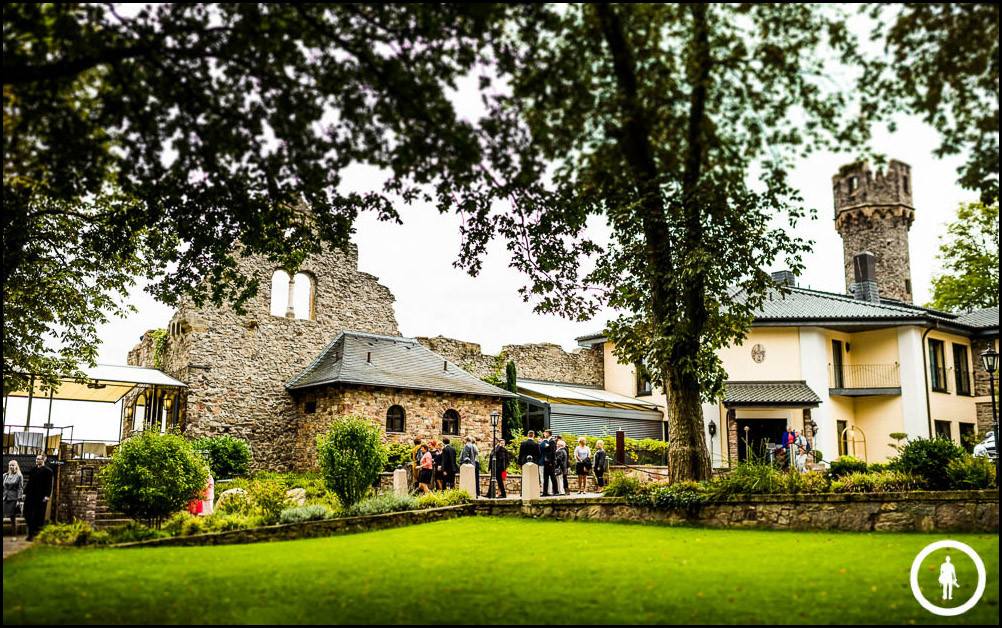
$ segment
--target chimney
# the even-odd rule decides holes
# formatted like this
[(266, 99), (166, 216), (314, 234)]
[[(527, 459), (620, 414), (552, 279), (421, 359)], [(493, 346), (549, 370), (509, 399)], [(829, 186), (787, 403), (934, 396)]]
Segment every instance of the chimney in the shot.
[(874, 254), (868, 251), (864, 251), (853, 256), (855, 283), (850, 287), (855, 299), (875, 303), (880, 303), (879, 290), (876, 275), (876, 260)]
[(782, 270), (782, 271), (771, 272), (771, 277), (778, 285), (785, 286), (796, 287), (796, 278), (792, 271), (788, 270)]

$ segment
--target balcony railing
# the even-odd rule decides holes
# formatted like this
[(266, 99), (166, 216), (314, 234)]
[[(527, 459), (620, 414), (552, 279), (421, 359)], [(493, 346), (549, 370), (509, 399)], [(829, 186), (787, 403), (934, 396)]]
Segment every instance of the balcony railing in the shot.
[(860, 389), (882, 389), (901, 388), (899, 364), (863, 364), (861, 365), (829, 365), (829, 385), (831, 389), (841, 389), (845, 390)]

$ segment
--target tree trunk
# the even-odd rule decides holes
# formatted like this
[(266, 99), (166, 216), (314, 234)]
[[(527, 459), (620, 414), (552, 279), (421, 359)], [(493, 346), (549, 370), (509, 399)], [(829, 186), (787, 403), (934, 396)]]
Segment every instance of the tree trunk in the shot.
[(666, 387), (667, 407), (669, 415), (668, 430), (668, 474), (670, 482), (711, 479), (712, 466), (705, 440), (699, 383), (695, 376), (682, 373), (668, 365), (665, 379)]

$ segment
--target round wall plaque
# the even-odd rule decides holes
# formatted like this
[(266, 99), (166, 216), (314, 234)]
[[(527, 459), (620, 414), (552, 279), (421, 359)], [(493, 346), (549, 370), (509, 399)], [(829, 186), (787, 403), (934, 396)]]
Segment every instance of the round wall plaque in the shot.
[(762, 363), (765, 359), (766, 354), (765, 347), (761, 344), (757, 344), (752, 347), (751, 354), (752, 358), (755, 363)]

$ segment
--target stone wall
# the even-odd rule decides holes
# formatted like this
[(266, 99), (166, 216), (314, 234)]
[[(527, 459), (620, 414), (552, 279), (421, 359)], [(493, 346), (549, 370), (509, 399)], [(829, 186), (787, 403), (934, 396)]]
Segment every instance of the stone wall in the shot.
[[(352, 414), (365, 416), (382, 429), (387, 441), (408, 444), (418, 437), (426, 442), (432, 439), (440, 440), (442, 436), (442, 419), (446, 410), (455, 409), (460, 416), (459, 435), (450, 435), (458, 452), (461, 448), (460, 439), (471, 434), (483, 443), (491, 438), (490, 414), (494, 411), (501, 412), (501, 398), (393, 388), (337, 386), (328, 385), (296, 393), (294, 399), (297, 410), (297, 424), (296, 437), (293, 447), (296, 453), (296, 469), (311, 468), (316, 461), (316, 436), (326, 430), (337, 415)], [(404, 432), (386, 432), (386, 413), (392, 405), (400, 405), (405, 411)], [(315, 412), (306, 414), (306, 405), (315, 403)]]
[[(973, 355), (973, 396), (978, 397), (988, 397), (989, 401), (976, 402), (977, 432), (981, 434), (989, 432), (993, 427), (992, 405), (990, 399), (991, 387), (989, 375), (981, 363), (981, 353), (990, 347), (997, 347), (998, 339), (975, 339), (970, 342)], [(998, 373), (996, 373), (996, 390), (999, 386)]]
[[(100, 473), (111, 461), (107, 459), (96, 459), (92, 460), (68, 460), (59, 468), (56, 494), (53, 498), (56, 504), (55, 521), (68, 522), (75, 520), (84, 521), (93, 526), (98, 518), (98, 513), (107, 509), (103, 501)], [(89, 481), (83, 476), (90, 475)]]
[(902, 493), (834, 495), (765, 495), (737, 496), (725, 502), (706, 505), (698, 514), (690, 515), (683, 512), (630, 507), (622, 498), (563, 499), (535, 500), (523, 503), (521, 511), (524, 516), (553, 518), (564, 520), (632, 521), (663, 524), (684, 524), (725, 528), (733, 527), (748, 528), (812, 530), (835, 530), (857, 532), (888, 531), (945, 532), (999, 532), (999, 499), (997, 491), (957, 491)]
[(580, 348), (568, 353), (558, 345), (549, 343), (514, 345), (505, 345), (499, 355), (495, 356), (483, 353), (479, 344), (439, 336), (434, 338), (422, 337), (417, 338), (423, 345), (478, 377), (485, 377), (499, 373), (503, 376), (506, 363), (511, 360), (515, 363), (518, 378), (522, 378), (587, 385), (604, 386), (604, 364), (601, 344), (592, 349)]
[(909, 165), (892, 160), (884, 172), (871, 170), (867, 164), (852, 164), (844, 167), (833, 179), (833, 191), (835, 210), (835, 226), (843, 238), (846, 291), (855, 281), (853, 258), (858, 252), (869, 251), (875, 255), (878, 288), (882, 297), (912, 302), (908, 232), (914, 219), (914, 208), (912, 201)]
[[(258, 294), (246, 303), (244, 314), (228, 306), (182, 304), (168, 325), (169, 339), (162, 369), (188, 384), (185, 403), (179, 404), (187, 409), (180, 423), (181, 430), (193, 437), (228, 434), (248, 441), (252, 451), (252, 470), (278, 470), (291, 468), (297, 452), (297, 412), (295, 402), (283, 385), (309, 365), (341, 331), (349, 330), (399, 336), (393, 305), (394, 297), (386, 287), (379, 284), (376, 277), (358, 271), (357, 249), (353, 245), (347, 253), (332, 251), (307, 259), (300, 269), (314, 280), (313, 319), (297, 319), (270, 315), (272, 276), (279, 266), (258, 255), (239, 259), (240, 270), (260, 283)], [(129, 364), (153, 366), (152, 335), (148, 333), (129, 355)]]

